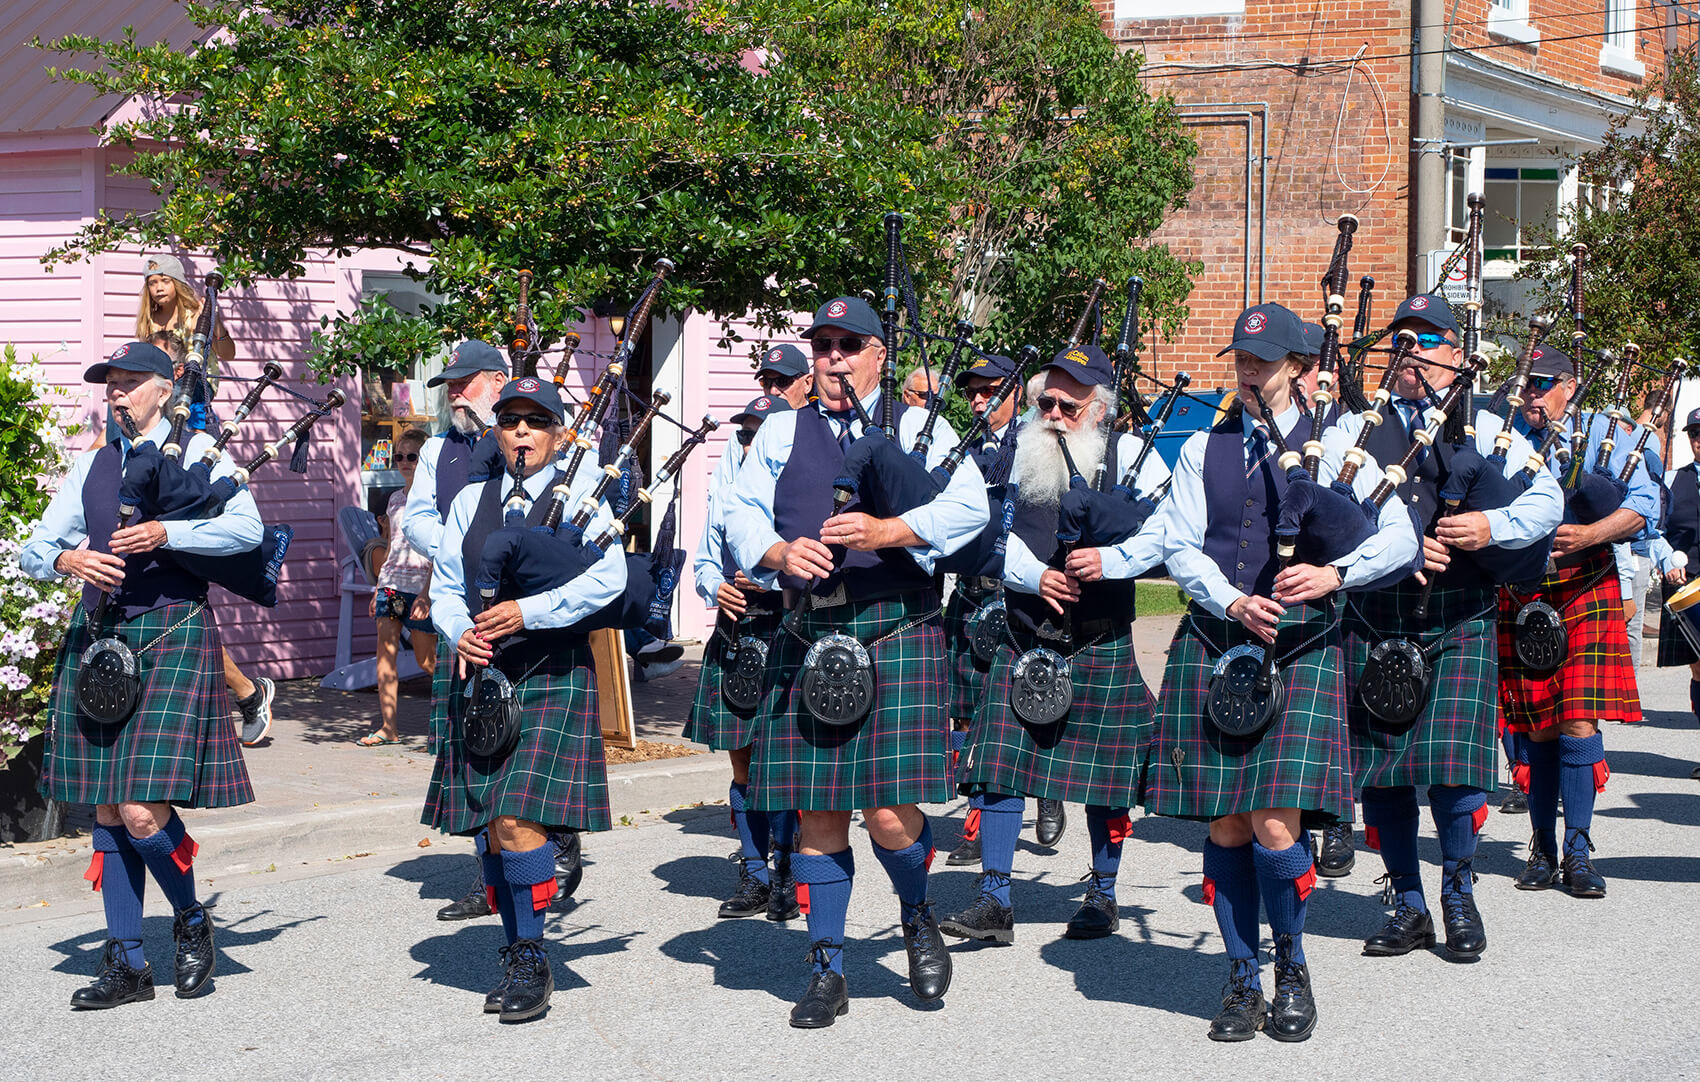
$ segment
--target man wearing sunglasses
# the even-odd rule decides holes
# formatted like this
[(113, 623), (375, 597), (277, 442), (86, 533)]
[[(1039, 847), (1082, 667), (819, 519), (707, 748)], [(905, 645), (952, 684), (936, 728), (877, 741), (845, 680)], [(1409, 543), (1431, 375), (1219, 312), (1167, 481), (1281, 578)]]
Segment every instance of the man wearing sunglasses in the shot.
[[(1063, 932), (1070, 939), (1102, 938), (1119, 929), (1116, 880), (1152, 723), (1149, 694), (1137, 667), (1132, 647), (1133, 575), (1161, 560), (1157, 544), (1144, 568), (1133, 567), (1111, 547), (1129, 540), (1127, 535), (1086, 539), (1070, 552), (1058, 543), (1064, 494), (1104, 472), (1106, 489), (1120, 481), (1143, 445), (1135, 435), (1110, 436), (1102, 422), (1115, 408), (1113, 367), (1094, 343), (1058, 352), (1027, 387), (1038, 413), (1017, 432), (1001, 510), (992, 528), (1007, 534), (1002, 572), (1009, 627), (990, 665), (965, 758), (963, 785), (984, 795), (980, 823), (982, 873), (975, 902), (940, 925), (947, 934), (991, 942), (1012, 943), (1015, 932), (1010, 892), (1015, 852), (1026, 798), (1084, 803), (1090, 854), (1085, 897)], [(1059, 721), (1035, 727), (1018, 715), (1014, 702), (1022, 660), (1040, 648), (1066, 657), (1072, 680), (1073, 701)], [(1160, 456), (1149, 456), (1132, 488), (1150, 494), (1169, 477)], [(1105, 492), (1096, 498), (1125, 504), (1123, 496)]]
[[(503, 919), (503, 977), (485, 998), (484, 1011), (511, 1023), (537, 1017), (547, 1009), (554, 981), (543, 934), (545, 912), (558, 890), (556, 836), (611, 827), (592, 650), (576, 626), (621, 595), (627, 581), (622, 547), (613, 544), (594, 564), (558, 586), (530, 593), (515, 583), (549, 580), (548, 572), (535, 566), (505, 567), (495, 598), (481, 597), (475, 586), (490, 537), (503, 528), (507, 511), (518, 510), (533, 529), (545, 520), (559, 475), (555, 457), (568, 443), (563, 404), (553, 383), (527, 375), (507, 382), (493, 405), (504, 473), (465, 488), (450, 504), (433, 565), (430, 589), (433, 621), (454, 650), (450, 725), (443, 730), (422, 821), (447, 833), (475, 837), (485, 882)], [(475, 670), (490, 667), (511, 681), (515, 707), (525, 720), (513, 749), (499, 756), (474, 756), (459, 719), (467, 705), (462, 691)], [(593, 471), (577, 475), (566, 504), (575, 508), (597, 483)], [(593, 537), (612, 520), (604, 503), (587, 532)], [(521, 451), (526, 457), (517, 488), (506, 472), (516, 469)]]
[(929, 372), (922, 368), (918, 368), (909, 373), (903, 384), (902, 397), (905, 404), (911, 407), (924, 409), (931, 406), (939, 391), (938, 374)]
[[(878, 385), (885, 353), (874, 311), (860, 298), (837, 297), (822, 306), (803, 335), (813, 351), (817, 403), (770, 417), (761, 427), (738, 474), (725, 530), (737, 564), (758, 587), (785, 586), (787, 605), (806, 600), (786, 634), (777, 636), (770, 678), (780, 690), (758, 725), (750, 771), (753, 805), (764, 810), (801, 809), (800, 845), (791, 865), (808, 916), (812, 978), (789, 1021), (800, 1029), (829, 1026), (849, 1008), (842, 962), (845, 922), (854, 868), (849, 831), (853, 809), (860, 808), (876, 855), (898, 895), (911, 989), (920, 1000), (938, 999), (948, 988), (952, 970), (927, 895), (932, 833), (918, 804), (949, 800), (944, 689), (945, 654), (933, 565), (977, 536), (989, 518), (979, 469), (966, 462), (932, 500), (892, 517), (872, 514), (888, 496), (882, 491), (858, 491), (855, 504), (834, 515), (834, 487), (854, 440), (886, 438), (864, 430), (852, 397), (875, 419), (881, 414)], [(853, 636), (872, 659), (874, 688), (871, 710), (850, 724), (831, 724), (807, 710), (801, 685), (804, 654), (829, 633)], [(911, 449), (925, 421), (924, 412), (896, 406), (898, 443)], [(958, 441), (944, 423), (926, 457), (929, 467), (941, 461)]]
[(737, 471), (747, 456), (755, 434), (767, 418), (793, 409), (785, 398), (763, 394), (734, 416), (736, 442), (722, 451), (722, 461), (733, 463), (729, 481), (711, 485), (705, 529), (692, 561), (697, 592), (709, 606), (718, 608), (721, 614), (705, 651), (696, 694), (684, 732), (684, 738), (729, 754), (732, 776), (728, 800), (740, 846), (738, 888), (718, 909), (719, 918), (738, 918), (765, 914), (770, 921), (788, 921), (800, 913), (792, 865), (798, 816), (794, 810), (754, 811), (749, 808), (750, 764), (758, 721), (757, 710), (738, 710), (727, 703), (721, 691), (726, 669), (735, 663), (734, 642), (749, 639), (766, 644), (769, 660), (776, 656), (773, 640), (784, 612), (778, 592), (759, 588), (738, 570), (726, 541), (726, 519)]
[[(1634, 537), (1658, 523), (1661, 499), (1659, 487), (1643, 464), (1634, 471), (1620, 506), (1591, 525), (1568, 520), (1557, 528), (1552, 551), (1555, 570), (1541, 581), (1535, 594), (1562, 615), (1569, 651), (1556, 671), (1533, 671), (1515, 656), (1516, 617), (1523, 601), (1507, 590), (1500, 595), (1501, 697), (1507, 728), (1528, 735), (1528, 810), (1534, 832), (1526, 865), (1515, 885), (1522, 890), (1542, 890), (1562, 884), (1575, 897), (1603, 898), (1607, 885), (1591, 862), (1594, 796), (1608, 778), (1600, 720), (1640, 721), (1641, 706), (1624, 623), (1621, 590), (1610, 543)], [(1577, 388), (1573, 359), (1555, 347), (1542, 345), (1531, 352), (1530, 387), (1517, 427), (1537, 446), (1551, 424), (1560, 424)], [(1605, 413), (1581, 416), (1588, 438), (1581, 449), (1583, 469), (1592, 470), (1599, 444), (1614, 422)], [(1635, 441), (1617, 438), (1606, 469), (1612, 477), (1620, 476)], [(1557, 804), (1563, 799), (1565, 830), (1562, 852), (1557, 845)], [(1562, 477), (1566, 467), (1555, 454), (1546, 465), (1555, 477)], [(1566, 490), (1567, 520), (1574, 519), (1575, 493)]]
[[(1473, 860), (1487, 805), (1486, 792), (1496, 785), (1499, 648), (1495, 633), (1497, 578), (1473, 555), (1492, 548), (1523, 549), (1546, 541), (1560, 521), (1564, 504), (1556, 481), (1544, 473), (1506, 508), (1446, 514), (1439, 496), (1450, 480), (1461, 430), (1443, 430), (1433, 446), (1419, 454), (1395, 498), (1412, 509), (1421, 528), (1425, 570), (1391, 587), (1348, 594), (1342, 621), (1349, 731), (1355, 787), (1360, 790), (1366, 835), (1374, 838), (1391, 884), (1394, 910), (1381, 929), (1365, 941), (1364, 954), (1391, 957), (1434, 946), (1436, 922), (1426, 903), (1418, 854), (1419, 789), (1423, 790), (1435, 825), (1442, 859), (1440, 901), (1448, 957), (1471, 961), (1486, 949), (1485, 927), (1473, 897)], [(1421, 293), (1398, 306), (1391, 329), (1417, 334), (1413, 359), (1392, 378), (1392, 396), (1365, 447), (1384, 466), (1401, 460), (1419, 433), (1435, 420), (1438, 400), (1453, 386), (1464, 358), (1458, 344), (1460, 329), (1445, 298)], [(1393, 728), (1374, 720), (1356, 690), (1373, 648), (1389, 639), (1402, 639), (1427, 649), (1433, 675), (1419, 716), (1407, 727)], [(1474, 414), (1475, 450), (1487, 458), (1504, 422), (1484, 409)], [(1340, 848), (1350, 857), (1350, 826), (1328, 828), (1318, 872), (1338, 866)], [(1508, 476), (1521, 469), (1533, 450), (1521, 436), (1514, 438), (1502, 470)], [(1340, 420), (1341, 437), (1355, 442), (1365, 421), (1355, 413)], [(1436, 578), (1424, 618), (1414, 615), (1428, 576)], [(1344, 847), (1333, 842), (1343, 832)]]

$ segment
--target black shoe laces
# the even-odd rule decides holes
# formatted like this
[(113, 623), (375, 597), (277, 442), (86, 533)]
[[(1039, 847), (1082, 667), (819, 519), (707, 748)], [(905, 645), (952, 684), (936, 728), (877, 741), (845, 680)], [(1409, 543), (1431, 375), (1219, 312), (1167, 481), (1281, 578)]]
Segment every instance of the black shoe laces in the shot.
[(1478, 880), (1471, 860), (1464, 860), (1459, 862), (1443, 890), (1441, 901), (1445, 920), (1449, 923), (1458, 923), (1474, 919), (1472, 894), (1463, 890), (1466, 885), (1473, 886)]
[(1088, 882), (1089, 886), (1082, 901), (1083, 906), (1090, 905), (1107, 910), (1114, 904), (1114, 899), (1110, 892), (1105, 889), (1099, 874), (1095, 870), (1091, 870), (1080, 878), (1079, 882)]
[(828, 939), (812, 941), (804, 959), (814, 965), (819, 972), (825, 972), (829, 970), (836, 955), (841, 954), (843, 947), (842, 941), (835, 941)]
[(511, 980), (524, 981), (542, 978), (548, 972), (549, 964), (547, 954), (542, 944), (535, 940), (520, 940), (508, 947), (507, 968), (508, 975)]
[(109, 939), (104, 948), (100, 972), (90, 987), (98, 991), (104, 996), (120, 990), (137, 978), (142, 971), (128, 966), (121, 957), (119, 940)]
[(1235, 960), (1229, 982), (1224, 987), (1222, 995), (1222, 1004), (1225, 1011), (1248, 1011), (1257, 1005), (1262, 992), (1253, 984), (1258, 976), (1257, 966), (1250, 960)]
[(1289, 935), (1276, 936), (1270, 959), (1274, 964), (1275, 983), (1277, 995), (1295, 995), (1305, 992), (1308, 983), (1304, 964), (1293, 959), (1293, 937)]
[(935, 950), (936, 943), (933, 937), (933, 928), (932, 903), (928, 900), (914, 906), (905, 903), (902, 907), (902, 920), (916, 949), (923, 951)]

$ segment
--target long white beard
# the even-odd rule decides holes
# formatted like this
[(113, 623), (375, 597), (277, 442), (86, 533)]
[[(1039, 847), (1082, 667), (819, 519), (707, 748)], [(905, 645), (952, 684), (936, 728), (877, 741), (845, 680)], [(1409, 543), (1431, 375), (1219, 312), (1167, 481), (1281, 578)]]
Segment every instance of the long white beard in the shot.
[(473, 401), (470, 405), (455, 406), (451, 413), (451, 422), (454, 428), (463, 434), (474, 436), (479, 435), (493, 420), (491, 413), (497, 396), (491, 395), (485, 399)]
[(1097, 425), (1087, 426), (1084, 430), (1069, 431), (1061, 420), (1038, 420), (1023, 426), (1011, 470), (1011, 481), (1019, 486), (1018, 501), (1025, 503), (1056, 506), (1069, 486), (1068, 467), (1056, 439), (1056, 432), (1066, 432), (1070, 455), (1089, 483), (1105, 459), (1108, 439)]

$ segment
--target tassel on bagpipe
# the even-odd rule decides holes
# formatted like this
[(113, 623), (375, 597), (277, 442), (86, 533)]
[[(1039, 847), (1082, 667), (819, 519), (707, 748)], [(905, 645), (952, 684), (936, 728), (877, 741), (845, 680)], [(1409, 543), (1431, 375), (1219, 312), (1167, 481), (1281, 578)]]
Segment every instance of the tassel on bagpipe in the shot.
[(1323, 452), (1321, 435), (1334, 400), (1333, 387), (1339, 368), (1339, 345), (1344, 316), (1345, 300), (1344, 293), (1349, 275), (1349, 258), (1359, 220), (1347, 213), (1337, 220), (1338, 232), (1330, 264), (1321, 281), (1324, 290), (1325, 310), (1323, 320), (1324, 330), (1317, 369), (1317, 387), (1312, 396), (1311, 430), (1303, 449), (1303, 467), (1312, 480), (1316, 479)]

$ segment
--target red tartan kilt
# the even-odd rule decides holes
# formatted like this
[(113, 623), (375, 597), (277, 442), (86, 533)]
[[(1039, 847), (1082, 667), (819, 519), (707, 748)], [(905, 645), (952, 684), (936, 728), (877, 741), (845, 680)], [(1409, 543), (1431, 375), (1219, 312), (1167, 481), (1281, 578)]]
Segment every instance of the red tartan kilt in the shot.
[(1561, 612), (1569, 639), (1567, 659), (1554, 673), (1536, 674), (1523, 665), (1516, 654), (1516, 614), (1522, 602), (1503, 589), (1500, 594), (1498, 633), (1500, 656), (1500, 699), (1507, 729), (1524, 732), (1547, 728), (1568, 721), (1614, 720), (1629, 723), (1640, 722), (1642, 714), (1635, 672), (1631, 662), (1620, 587), (1609, 548), (1587, 558), (1580, 566), (1562, 569), (1542, 580), (1537, 592), (1524, 600), (1541, 599)]

